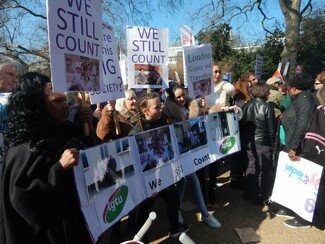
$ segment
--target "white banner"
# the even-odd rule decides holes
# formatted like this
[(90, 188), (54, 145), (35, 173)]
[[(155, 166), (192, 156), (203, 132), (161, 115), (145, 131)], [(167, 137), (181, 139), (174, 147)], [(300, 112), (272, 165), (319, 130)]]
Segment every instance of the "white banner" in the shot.
[(148, 27), (128, 26), (127, 29), (127, 47), (128, 73), (128, 85), (132, 88), (159, 88), (168, 87), (168, 29), (161, 29)]
[(113, 224), (124, 216), (143, 200), (175, 183), (185, 176), (225, 156), (240, 150), (240, 145), (237, 116), (231, 111), (224, 116), (225, 112), (221, 112), (188, 120), (175, 124), (146, 131), (124, 138), (81, 151), (81, 161), (75, 169), (75, 175), (82, 208), (93, 238), (97, 240), (98, 236)]
[(308, 160), (301, 158), (301, 161), (291, 161), (288, 156), (288, 154), (284, 152), (280, 152), (277, 169), (275, 182), (271, 199), (276, 202), (290, 209), (306, 220), (312, 222), (319, 186), (323, 168), (323, 167)]
[(197, 98), (203, 97), (212, 93), (214, 84), (213, 83), (212, 58), (212, 53), (211, 44), (205, 44), (198, 46), (184, 46), (184, 54), (185, 72), (187, 80), (187, 85), (190, 97)]
[(53, 90), (57, 92), (74, 91), (100, 91), (103, 85), (99, 68), (102, 58), (102, 22), (101, 1), (60, 0), (47, 0), (47, 10), (49, 37), (49, 45), (51, 61), (51, 71), (53, 82)]
[(90, 96), (91, 104), (94, 104), (108, 101), (109, 100), (115, 100), (124, 97), (124, 87), (120, 68), (118, 55), (117, 50), (116, 39), (114, 35), (114, 31), (113, 27), (109, 26), (110, 25), (103, 24), (103, 34), (102, 41), (103, 39), (102, 64), (100, 67), (100, 69), (103, 74), (104, 86), (102, 92), (90, 92)]

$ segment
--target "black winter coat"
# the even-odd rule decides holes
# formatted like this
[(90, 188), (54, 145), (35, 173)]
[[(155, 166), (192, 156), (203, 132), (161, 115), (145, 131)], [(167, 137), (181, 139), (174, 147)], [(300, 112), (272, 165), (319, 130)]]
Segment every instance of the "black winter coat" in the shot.
[(29, 143), (23, 143), (17, 146), (9, 147), (5, 155), (4, 160), (0, 166), (0, 243), (3, 244), (44, 244), (52, 243), (59, 244), (92, 243), (91, 239), (86, 227), (86, 223), (81, 211), (74, 179), (74, 175), (72, 169), (64, 171), (59, 161), (61, 155), (65, 149), (74, 147), (79, 148), (83, 146), (78, 140), (72, 139), (70, 126), (65, 132), (62, 128), (52, 132), (51, 141), (40, 153), (31, 152)]
[(313, 94), (308, 91), (302, 91), (291, 98), (291, 103), (287, 110), (282, 113), (282, 117), (281, 122), (284, 128), (285, 132), (285, 136), (286, 146), (290, 149), (298, 150), (299, 147), (308, 127), (309, 122), (310, 118), (315, 106), (315, 100)]
[(244, 140), (247, 141), (254, 140), (258, 144), (268, 146), (273, 146), (275, 141), (276, 125), (276, 121), (275, 116), (274, 109), (273, 105), (269, 104), (264, 100), (260, 98), (256, 98), (251, 101), (247, 103), (243, 106), (243, 116), (241, 122), (244, 126), (242, 126), (245, 131), (243, 131), (244, 135)]

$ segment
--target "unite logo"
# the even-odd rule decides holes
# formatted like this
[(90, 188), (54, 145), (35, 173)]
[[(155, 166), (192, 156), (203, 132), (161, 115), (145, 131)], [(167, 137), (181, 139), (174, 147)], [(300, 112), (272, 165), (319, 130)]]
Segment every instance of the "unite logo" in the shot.
[(103, 221), (106, 223), (110, 223), (114, 221), (119, 215), (122, 211), (127, 199), (128, 193), (128, 188), (125, 184), (115, 191), (109, 199), (104, 209), (103, 216)]
[(232, 149), (235, 144), (235, 137), (231, 136), (233, 137), (230, 137), (226, 139), (221, 143), (220, 147), (220, 151), (222, 154), (226, 154)]

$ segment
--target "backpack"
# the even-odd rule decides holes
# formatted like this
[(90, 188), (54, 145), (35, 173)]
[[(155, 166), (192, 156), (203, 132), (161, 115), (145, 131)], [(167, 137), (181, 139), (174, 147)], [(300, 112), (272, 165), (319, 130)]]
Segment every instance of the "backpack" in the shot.
[(305, 156), (305, 158), (323, 166), (325, 166), (325, 105), (318, 105), (314, 110), (312, 114), (309, 126), (307, 131), (302, 141), (301, 146), (302, 151)]

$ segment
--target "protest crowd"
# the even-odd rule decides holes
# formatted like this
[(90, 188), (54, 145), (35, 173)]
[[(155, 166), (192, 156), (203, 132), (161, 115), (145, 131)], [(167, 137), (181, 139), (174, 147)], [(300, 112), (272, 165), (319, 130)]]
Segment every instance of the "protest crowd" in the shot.
[[(146, 65), (139, 61), (145, 55), (149, 64), (148, 54), (140, 54), (133, 61), (135, 67), (127, 78), (131, 85), (104, 85), (110, 88), (123, 90), (123, 97), (92, 103), (92, 94), (101, 88), (98, 62), (75, 53), (64, 56), (65, 64), (58, 62), (59, 54), (55, 60), (66, 68), (66, 74), (52, 73), (52, 78), (40, 73), (26, 71), (20, 63), (10, 57), (0, 55), (0, 97), (1, 101), (0, 162), (0, 244), (37, 243), (75, 244), (84, 243), (119, 243), (127, 241), (126, 236), (136, 236), (161, 198), (168, 220), (168, 238), (178, 238), (190, 229), (181, 207), (186, 190), (191, 193), (199, 211), (199, 221), (212, 230), (223, 228), (223, 224), (218, 217), (218, 210), (211, 214), (207, 209), (216, 206), (218, 201), (217, 182), (221, 165), (228, 164), (230, 169), (230, 187), (252, 206), (267, 206), (273, 216), (285, 218), (283, 224), (288, 228), (307, 228), (314, 227), (324, 231), (325, 223), (325, 170), (318, 179), (304, 177), (290, 166), (291, 173), (314, 185), (318, 192), (316, 200), (305, 205), (314, 214), (310, 222), (297, 211), (271, 200), (275, 187), (278, 159), (283, 151), (290, 162), (298, 164), (304, 159), (324, 167), (325, 151), (324, 133), (325, 123), (325, 69), (314, 78), (299, 64), (292, 79), (287, 79), (277, 72), (267, 80), (258, 80), (255, 71), (248, 70), (237, 80), (230, 81), (224, 78), (222, 64), (213, 62), (210, 53), (204, 49), (200, 55), (189, 54), (191, 64), (197, 62), (202, 66), (191, 67), (192, 71), (203, 67), (212, 72), (203, 74), (200, 80), (194, 80), (200, 76), (188, 75), (193, 81), (194, 89), (190, 90), (185, 81), (166, 76), (164, 44), (160, 43), (158, 30), (153, 28), (146, 32), (140, 28), (129, 28), (133, 35), (138, 34), (153, 41), (141, 42), (145, 48), (152, 49), (159, 65)], [(77, 169), (82, 165), (85, 172), (89, 163), (80, 151), (153, 130), (150, 143), (138, 142), (137, 146), (141, 162), (139, 168), (142, 173), (157, 169), (175, 157), (167, 132), (154, 129), (217, 113), (220, 119), (220, 129), (225, 137), (231, 135), (227, 123), (227, 113), (233, 113), (238, 124), (240, 141), (240, 150), (212, 161), (206, 166), (188, 174), (137, 204), (125, 216), (121, 216), (99, 236), (92, 236), (87, 217), (91, 218), (91, 211), (85, 216), (80, 195), (76, 178)], [(88, 197), (93, 200), (107, 189), (123, 183), (122, 178), (133, 172), (113, 156), (117, 154), (101, 147), (99, 163), (91, 183), (87, 185)], [(190, 152), (208, 142), (197, 133), (199, 129), (185, 131), (182, 140), (178, 141), (180, 153)], [(91, 56), (99, 49), (98, 25), (93, 24), (92, 35), (87, 36), (90, 47), (95, 46)], [(144, 243), (152, 242), (150, 233), (144, 233), (140, 240)], [(85, 11), (90, 16), (91, 7), (86, 4)], [(106, 61), (105, 72), (109, 73), (111, 68)], [(54, 81), (60, 77), (66, 78), (65, 82)], [(118, 204), (114, 202), (109, 207), (116, 209)], [(200, 162), (210, 159), (206, 154)]]
[[(6, 113), (6, 127), (2, 132), (6, 149), (2, 149), (1, 178), (1, 243), (91, 243), (80, 209), (73, 180), (72, 167), (78, 164), (79, 157), (78, 150), (139, 132), (207, 113), (225, 111), (234, 105), (240, 120), (241, 151), (213, 163), (203, 169), (188, 175), (176, 184), (169, 187), (143, 202), (130, 212), (128, 222), (131, 231), (138, 231), (144, 223), (158, 196), (165, 200), (170, 224), (170, 237), (177, 237), (189, 228), (182, 216), (180, 206), (186, 183), (190, 185), (201, 212), (201, 220), (211, 228), (223, 228), (217, 219), (218, 212), (214, 216), (208, 213), (206, 205), (216, 203), (215, 187), (218, 174), (218, 164), (228, 162), (231, 166), (231, 187), (242, 190), (243, 198), (255, 205), (275, 204), (270, 200), (275, 175), (276, 165), (274, 157), (280, 150), (288, 152), (289, 159), (296, 161), (301, 157), (309, 158), (317, 163), (313, 157), (301, 151), (301, 142), (309, 125), (311, 116), (316, 106), (324, 104), (324, 93), (325, 71), (321, 72), (315, 79), (305, 72), (298, 73), (291, 80), (286, 82), (273, 76), (266, 81), (258, 81), (252, 73), (245, 73), (240, 80), (233, 85), (221, 79), (221, 66), (213, 65), (215, 88), (221, 82), (226, 83), (223, 89), (218, 89), (205, 99), (194, 99), (189, 97), (187, 90), (183, 85), (176, 82), (170, 82), (164, 98), (153, 89), (143, 90), (138, 95), (133, 89), (126, 89), (124, 98), (92, 106), (82, 106), (79, 98), (81, 91), (74, 94), (53, 92), (50, 78), (38, 73), (29, 72), (23, 73), (22, 67), (13, 59), (1, 56), (0, 71), (0, 86), (2, 92), (10, 92)], [(320, 229), (324, 229), (324, 178), (322, 176), (313, 221), (309, 222), (301, 218), (291, 210), (281, 206), (272, 209), (272, 213), (277, 216), (286, 216), (285, 225), (295, 228), (305, 228), (313, 225)], [(155, 167), (154, 163), (155, 157), (162, 157), (164, 153), (162, 144), (163, 138), (151, 144), (152, 152), (148, 154), (148, 167)], [(111, 243), (120, 243), (123, 239), (119, 221), (111, 227)], [(281, 124), (285, 133), (285, 138), (280, 138), (279, 128)], [(18, 226), (24, 231), (19, 235), (15, 235), (15, 230)], [(86, 123), (89, 132), (87, 136), (82, 131)], [(206, 172), (209, 176), (209, 185), (205, 186)], [(143, 241), (148, 243), (151, 237), (145, 236)], [(70, 105), (66, 102), (70, 99)], [(193, 138), (188, 139), (193, 142)]]

